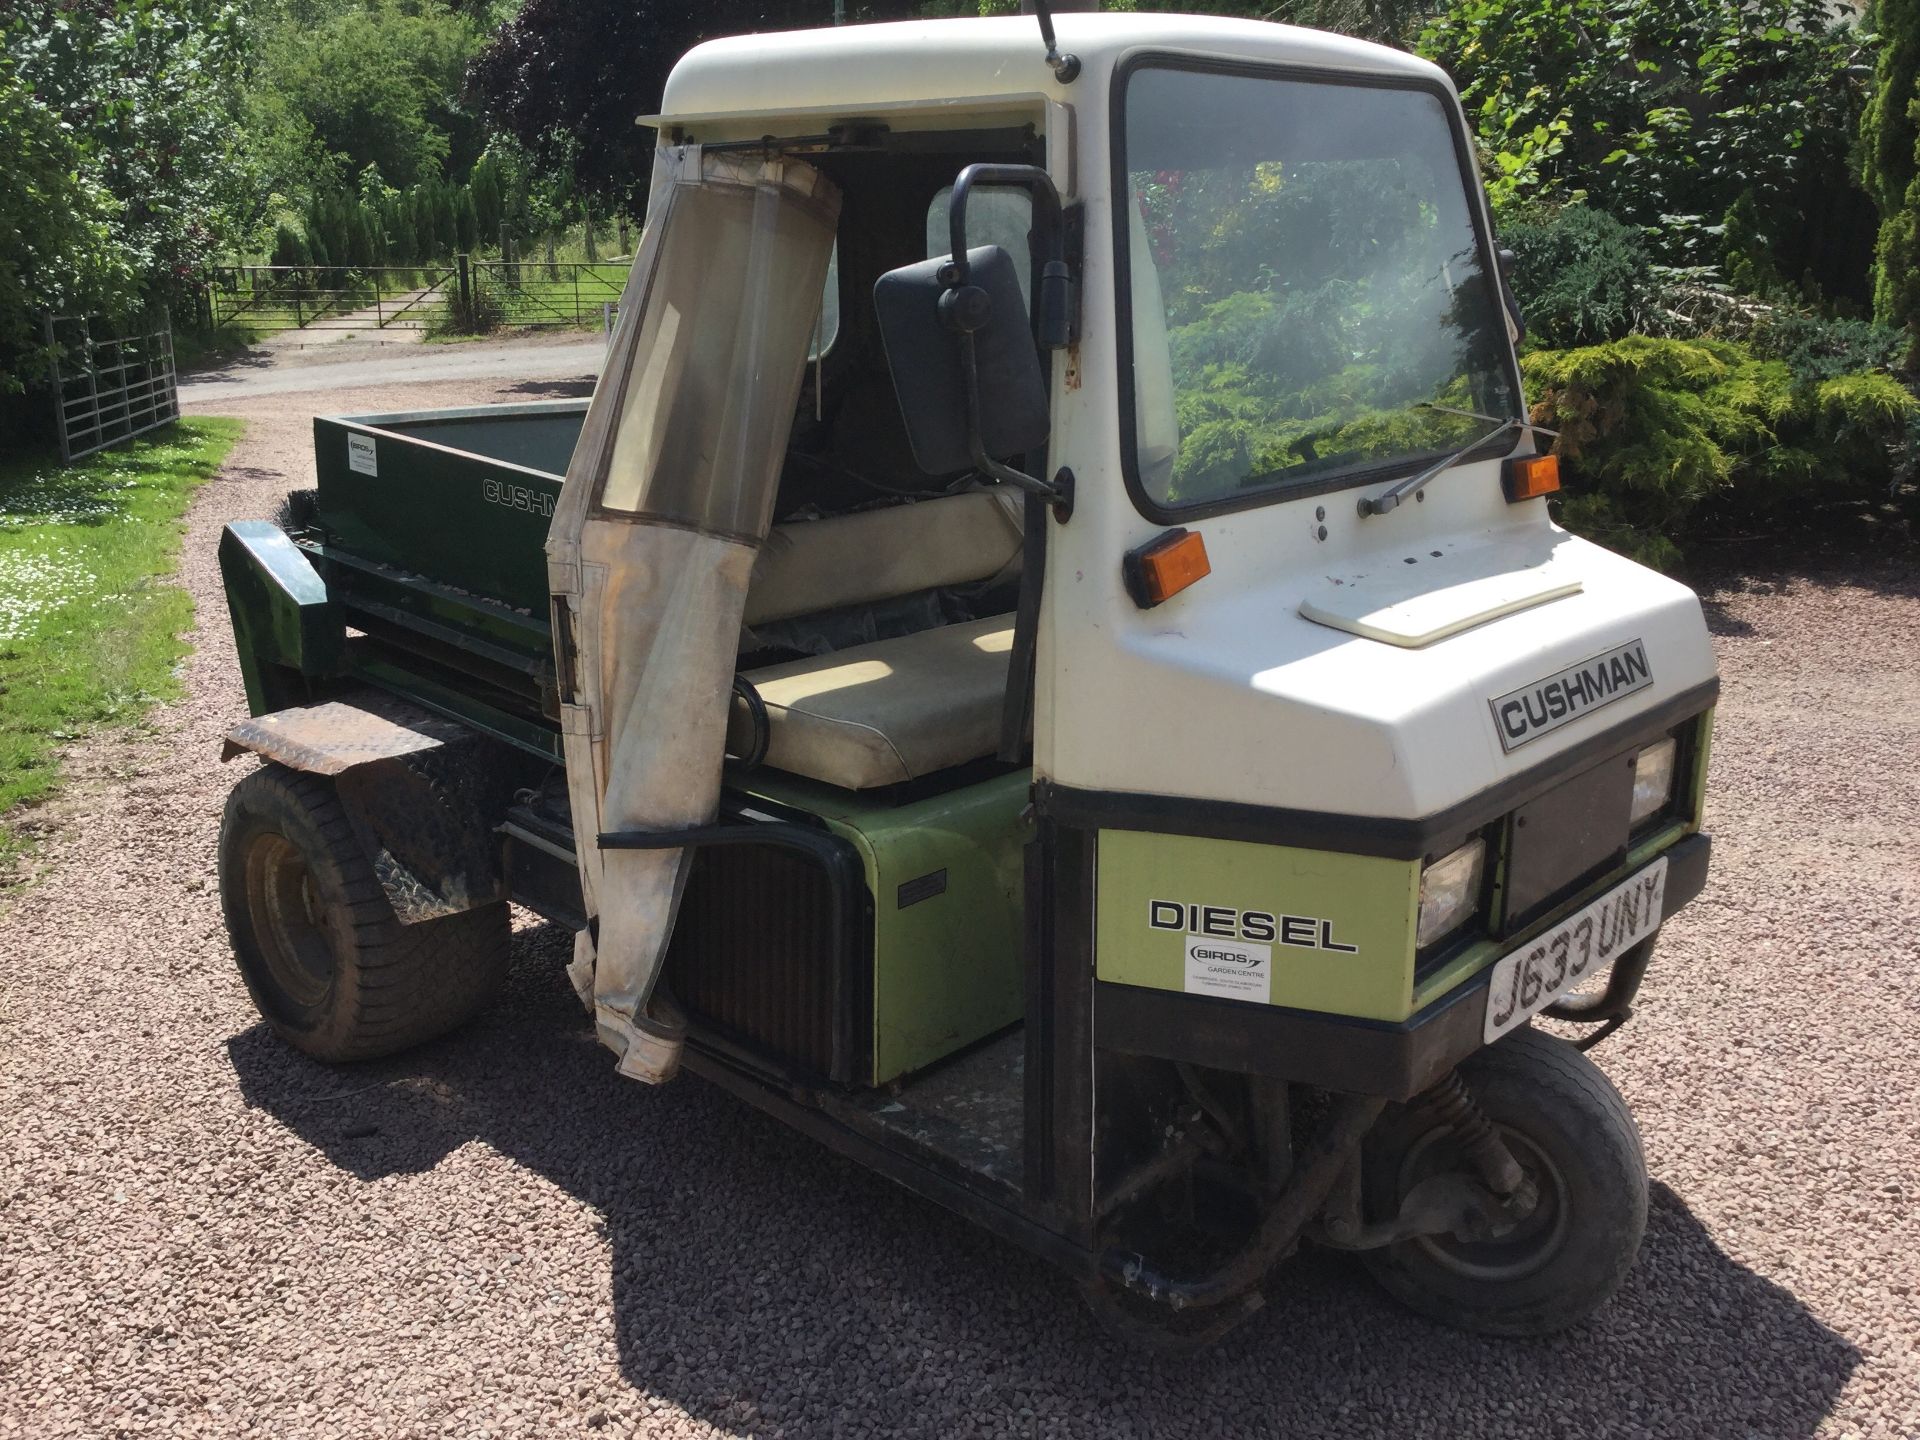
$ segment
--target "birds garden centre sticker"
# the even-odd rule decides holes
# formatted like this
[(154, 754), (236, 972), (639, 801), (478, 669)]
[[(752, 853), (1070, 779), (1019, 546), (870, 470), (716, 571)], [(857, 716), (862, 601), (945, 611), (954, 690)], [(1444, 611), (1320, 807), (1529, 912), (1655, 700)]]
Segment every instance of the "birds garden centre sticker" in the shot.
[(1335, 938), (1333, 920), (1319, 917), (1237, 909), (1231, 906), (1192, 904), (1166, 899), (1151, 899), (1148, 904), (1148, 926), (1152, 930), (1185, 932), (1184, 991), (1270, 1004), (1273, 945), (1357, 955), (1358, 947)]
[(1191, 935), (1186, 937), (1184, 991), (1264, 1004), (1270, 1002), (1272, 971), (1272, 946)]

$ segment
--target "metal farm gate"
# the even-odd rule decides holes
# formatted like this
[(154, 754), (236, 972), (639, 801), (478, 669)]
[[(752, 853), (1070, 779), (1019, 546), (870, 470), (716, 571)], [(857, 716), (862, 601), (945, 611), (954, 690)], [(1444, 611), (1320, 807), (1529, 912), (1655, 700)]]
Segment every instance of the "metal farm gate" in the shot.
[(620, 299), (627, 278), (628, 262), (550, 262), (535, 260), (487, 261), (462, 259), (461, 268), (462, 294), (489, 297), (498, 314), (496, 323), (507, 328), (573, 327), (603, 322)]
[(211, 270), (204, 289), (204, 317), (209, 326), (237, 325), (265, 335), (292, 331), (479, 330), (595, 326), (620, 298), (629, 264), (625, 260), (590, 262), (477, 260), (463, 255), (446, 264), (345, 269), (315, 266), (225, 265)]
[(97, 338), (87, 317), (48, 317), (45, 327), (62, 459), (67, 463), (179, 418), (175, 366), (170, 321), (163, 316), (131, 334)]
[(214, 267), (206, 286), (207, 318), (213, 326), (237, 324), (265, 334), (297, 330), (317, 331), (422, 330), (433, 328), (455, 292), (457, 269), (448, 263), (348, 268), (316, 266), (233, 265)]

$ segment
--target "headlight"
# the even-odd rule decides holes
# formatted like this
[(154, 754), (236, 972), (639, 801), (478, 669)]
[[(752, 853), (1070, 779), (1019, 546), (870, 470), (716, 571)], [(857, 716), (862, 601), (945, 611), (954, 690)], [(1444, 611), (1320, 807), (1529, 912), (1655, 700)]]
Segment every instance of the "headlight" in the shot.
[(1476, 838), (1426, 867), (1421, 875), (1416, 947), (1423, 948), (1458, 929), (1479, 907), (1485, 854), (1485, 840)]
[(1634, 774), (1630, 824), (1636, 826), (1657, 813), (1667, 805), (1672, 796), (1677, 748), (1675, 738), (1669, 737), (1639, 751), (1634, 760)]

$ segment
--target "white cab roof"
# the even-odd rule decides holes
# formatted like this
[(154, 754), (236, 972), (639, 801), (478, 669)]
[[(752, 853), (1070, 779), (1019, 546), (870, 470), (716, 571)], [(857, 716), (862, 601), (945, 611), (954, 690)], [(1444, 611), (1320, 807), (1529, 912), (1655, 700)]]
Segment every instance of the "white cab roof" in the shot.
[(693, 49), (675, 66), (664, 93), (661, 121), (685, 124), (723, 117), (857, 113), (1021, 97), (1071, 102), (1103, 87), (1113, 65), (1131, 52), (1152, 51), (1289, 64), (1352, 72), (1446, 81), (1439, 68), (1404, 52), (1334, 34), (1250, 20), (1166, 14), (1074, 13), (1055, 17), (1059, 48), (1078, 57), (1085, 68), (1081, 80), (1061, 86), (1045, 63), (1039, 25), (1032, 17), (933, 20), (753, 34), (708, 42)]

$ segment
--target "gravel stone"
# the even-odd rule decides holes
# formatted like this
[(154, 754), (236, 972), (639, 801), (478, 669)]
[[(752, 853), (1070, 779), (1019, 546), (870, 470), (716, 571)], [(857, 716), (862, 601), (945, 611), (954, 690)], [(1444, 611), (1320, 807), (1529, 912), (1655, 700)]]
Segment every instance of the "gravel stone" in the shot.
[(1620, 1297), (1588, 1326), (1545, 1342), (1492, 1342), (1434, 1327), (1391, 1305), (1346, 1258), (1310, 1252), (1279, 1273), (1267, 1311), (1203, 1356), (1163, 1362), (1105, 1339), (1066, 1280), (1007, 1245), (688, 1078), (656, 1091), (621, 1080), (588, 1033), (562, 973), (567, 938), (520, 916), (509, 996), (465, 1031), (407, 1056), (337, 1071), (303, 1059), (259, 1025), (233, 968), (210, 879), (222, 798), (246, 761), (220, 765), (220, 734), (245, 709), (214, 558), (223, 521), (272, 515), (285, 489), (309, 483), (310, 414), (409, 409), (556, 393), (556, 386), (471, 381), (207, 403), (251, 420), (250, 432), (192, 510), (182, 572), (200, 610), (185, 699), (138, 733), (77, 746), (68, 793), (41, 811), (46, 872), (0, 914), (0, 1436), (954, 1436), (1761, 1437), (1920, 1437), (1920, 1219), (1920, 839), (1920, 586), (1911, 567), (1877, 562), (1722, 582), (1710, 607), (1726, 683), (1712, 765), (1715, 874), (1707, 894), (1669, 926), (1634, 1022), (1597, 1052), (1640, 1118), (1654, 1182), (1647, 1244)]

